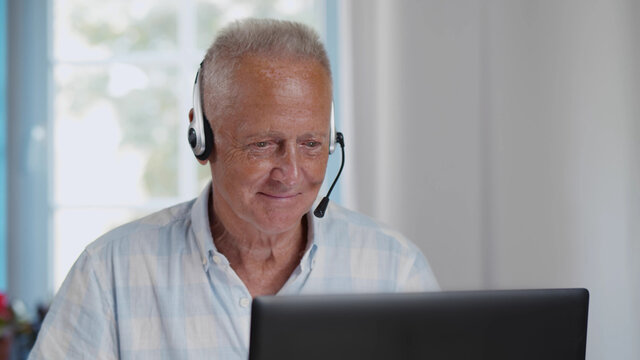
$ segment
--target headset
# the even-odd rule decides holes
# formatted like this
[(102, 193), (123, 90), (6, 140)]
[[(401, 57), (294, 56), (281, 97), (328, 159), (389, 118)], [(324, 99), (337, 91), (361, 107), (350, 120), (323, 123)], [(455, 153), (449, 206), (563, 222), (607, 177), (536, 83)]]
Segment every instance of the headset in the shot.
[[(209, 157), (214, 146), (214, 135), (209, 122), (204, 113), (202, 103), (200, 73), (202, 69), (203, 62), (201, 62), (197, 71), (193, 88), (193, 119), (190, 123), (188, 129), (188, 141), (196, 158), (200, 160), (207, 160)], [(339, 171), (328, 192), (314, 211), (314, 215), (319, 218), (323, 217), (329, 200), (329, 196), (333, 189), (343, 169), (345, 157), (344, 152), (344, 138), (342, 132), (336, 132), (334, 112), (334, 106), (332, 101), (330, 120), (330, 134), (329, 155), (334, 152), (338, 143), (341, 146), (342, 160)]]
[(213, 133), (208, 120), (205, 115), (202, 105), (200, 90), (200, 72), (202, 68), (202, 63), (201, 63), (197, 72), (193, 89), (193, 120), (190, 122), (188, 130), (188, 141), (196, 158), (200, 160), (207, 160), (214, 145)]
[[(200, 160), (207, 160), (213, 148), (214, 140), (214, 136), (209, 122), (204, 113), (201, 94), (200, 74), (202, 67), (202, 62), (197, 72), (193, 89), (193, 99), (194, 119), (190, 124), (188, 130), (188, 141), (195, 156)], [(330, 121), (330, 135), (329, 154), (334, 153), (338, 140), (335, 124), (334, 107), (332, 102)]]

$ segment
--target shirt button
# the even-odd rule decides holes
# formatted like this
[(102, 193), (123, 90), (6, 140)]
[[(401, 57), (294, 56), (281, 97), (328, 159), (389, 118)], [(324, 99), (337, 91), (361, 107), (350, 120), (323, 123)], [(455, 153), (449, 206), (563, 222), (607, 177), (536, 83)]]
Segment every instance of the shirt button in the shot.
[(244, 297), (240, 299), (239, 303), (241, 307), (245, 308), (249, 306), (251, 302), (252, 301), (248, 298)]
[(314, 265), (315, 267), (316, 261), (316, 259), (313, 259), (311, 263), (313, 267)]
[(218, 265), (220, 264), (222, 260), (221, 260), (220, 256), (216, 255), (214, 255), (213, 258), (212, 257), (214, 263)]

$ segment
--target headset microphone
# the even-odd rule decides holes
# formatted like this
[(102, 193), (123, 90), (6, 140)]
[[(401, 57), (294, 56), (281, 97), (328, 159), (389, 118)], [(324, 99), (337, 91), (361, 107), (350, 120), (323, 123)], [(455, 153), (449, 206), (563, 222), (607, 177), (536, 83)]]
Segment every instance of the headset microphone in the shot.
[(340, 144), (342, 157), (341, 158), (341, 165), (337, 174), (327, 194), (321, 201), (314, 211), (314, 215), (319, 218), (322, 218), (324, 215), (329, 202), (329, 197), (343, 169), (345, 161), (344, 138), (342, 132), (337, 132), (335, 138), (337, 143)]

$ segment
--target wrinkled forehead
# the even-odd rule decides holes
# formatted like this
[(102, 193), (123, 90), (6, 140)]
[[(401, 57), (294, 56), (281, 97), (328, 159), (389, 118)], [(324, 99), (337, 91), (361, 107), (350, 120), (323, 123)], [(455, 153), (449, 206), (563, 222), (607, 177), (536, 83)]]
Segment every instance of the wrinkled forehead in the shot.
[(280, 57), (256, 55), (245, 55), (238, 62), (231, 75), (231, 83), (234, 95), (239, 97), (248, 96), (259, 96), (267, 98), (280, 95), (297, 96), (311, 100), (326, 100), (327, 95), (331, 98), (331, 77), (319, 62), (310, 59), (291, 57)]
[(249, 54), (239, 59), (234, 65), (232, 71), (227, 74), (225, 87), (217, 87), (215, 95), (209, 92), (206, 112), (214, 116), (208, 117), (215, 132), (221, 126), (241, 127), (244, 122), (246, 126), (261, 118), (296, 117), (302, 119), (313, 117), (317, 119), (328, 128), (332, 101), (332, 87), (329, 72), (317, 61), (312, 59), (288, 56), (269, 56)]

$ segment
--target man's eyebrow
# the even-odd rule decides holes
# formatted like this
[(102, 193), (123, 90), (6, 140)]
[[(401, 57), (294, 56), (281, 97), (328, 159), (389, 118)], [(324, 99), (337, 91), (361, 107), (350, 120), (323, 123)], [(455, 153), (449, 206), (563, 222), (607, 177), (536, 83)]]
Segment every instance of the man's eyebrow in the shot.
[(327, 132), (325, 131), (315, 131), (311, 132), (307, 132), (298, 136), (298, 138), (326, 138), (327, 136)]
[(250, 133), (242, 135), (241, 134), (241, 138), (246, 139), (258, 138), (265, 137), (284, 137), (284, 135), (282, 132), (274, 131), (255, 131)]
[[(278, 131), (271, 131), (256, 131), (249, 133), (241, 135), (240, 138), (245, 139), (257, 138), (264, 137), (286, 137), (285, 133)], [(310, 131), (296, 136), (298, 138), (319, 137), (323, 138), (327, 137), (327, 131)]]

